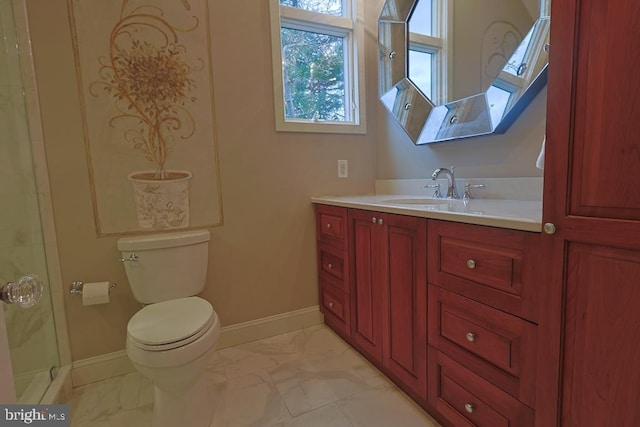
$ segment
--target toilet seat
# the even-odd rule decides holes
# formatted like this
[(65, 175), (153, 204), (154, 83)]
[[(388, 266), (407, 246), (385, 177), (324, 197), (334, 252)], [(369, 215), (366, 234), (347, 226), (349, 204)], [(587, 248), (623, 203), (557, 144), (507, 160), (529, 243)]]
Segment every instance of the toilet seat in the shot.
[(150, 369), (168, 369), (172, 370), (180, 366), (184, 366), (204, 357), (215, 349), (217, 343), (220, 335), (221, 325), (218, 317), (214, 310), (213, 319), (213, 323), (209, 328), (205, 328), (202, 335), (187, 344), (183, 341), (176, 347), (163, 351), (159, 351), (147, 350), (143, 348), (128, 334), (126, 341), (126, 351), (129, 358), (133, 363), (137, 370), (141, 372)]
[(165, 351), (175, 349), (184, 346), (193, 342), (203, 336), (214, 323), (213, 316), (204, 328), (202, 328), (198, 331), (192, 335), (184, 339), (176, 341), (171, 341), (166, 343), (160, 344), (145, 344), (140, 342), (133, 336), (129, 335), (132, 344), (139, 348), (143, 350), (150, 351)]
[(142, 350), (155, 352), (169, 350), (184, 346), (197, 340), (211, 328), (216, 317), (213, 308), (210, 303), (200, 297), (188, 297), (158, 303), (146, 306), (132, 317), (127, 326), (127, 331), (130, 343)]

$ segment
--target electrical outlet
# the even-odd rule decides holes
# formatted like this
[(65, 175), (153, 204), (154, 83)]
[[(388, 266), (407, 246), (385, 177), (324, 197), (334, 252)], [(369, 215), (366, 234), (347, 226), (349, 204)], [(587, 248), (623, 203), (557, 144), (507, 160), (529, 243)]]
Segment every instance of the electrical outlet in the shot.
[(338, 160), (338, 178), (347, 178), (348, 176), (348, 161), (346, 160)]

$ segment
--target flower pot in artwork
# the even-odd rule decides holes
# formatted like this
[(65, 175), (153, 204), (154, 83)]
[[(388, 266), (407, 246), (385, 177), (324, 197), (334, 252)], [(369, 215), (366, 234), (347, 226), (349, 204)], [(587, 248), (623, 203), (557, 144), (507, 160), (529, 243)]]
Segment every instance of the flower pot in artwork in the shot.
[(156, 178), (156, 171), (138, 171), (130, 173), (127, 178), (133, 184), (137, 220), (139, 228), (145, 230), (157, 230), (189, 227), (189, 182), (192, 177), (192, 173), (188, 171), (182, 171), (168, 170), (165, 179)]

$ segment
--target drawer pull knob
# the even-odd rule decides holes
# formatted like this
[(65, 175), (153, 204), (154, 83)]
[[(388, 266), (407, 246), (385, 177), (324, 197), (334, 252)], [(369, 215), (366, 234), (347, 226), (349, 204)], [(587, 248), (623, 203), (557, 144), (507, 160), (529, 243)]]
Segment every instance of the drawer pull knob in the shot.
[(326, 227), (327, 229), (331, 229), (332, 228), (332, 224), (331, 223), (327, 223)]
[(545, 223), (543, 227), (545, 233), (551, 235), (555, 234), (556, 230), (556, 228), (555, 224), (551, 223)]
[(476, 266), (476, 262), (474, 260), (470, 259), (468, 260), (467, 260), (466, 264), (469, 269), (474, 269)]
[(329, 268), (327, 269), (333, 269), (333, 266), (330, 262), (327, 267)]
[(334, 304), (333, 302), (329, 302), (329, 307), (332, 308), (333, 308)]
[(372, 218), (372, 223), (375, 223), (373, 224), (377, 223), (377, 218), (375, 217)]
[(383, 219), (378, 219), (378, 223), (379, 225), (383, 225)]
[(468, 403), (464, 405), (465, 409), (466, 412), (471, 414), (472, 413), (473, 413), (475, 408), (473, 404), (469, 403)]
[(466, 335), (466, 339), (470, 342), (474, 342), (476, 338), (476, 334), (472, 333), (473, 332), (468, 332)]

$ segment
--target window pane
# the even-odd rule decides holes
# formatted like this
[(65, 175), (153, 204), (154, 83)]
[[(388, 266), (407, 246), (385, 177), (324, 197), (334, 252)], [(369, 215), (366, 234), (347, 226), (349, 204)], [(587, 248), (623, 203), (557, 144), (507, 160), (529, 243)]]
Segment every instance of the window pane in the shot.
[(426, 97), (432, 99), (432, 68), (433, 54), (414, 50), (409, 50), (409, 77), (414, 84), (420, 89)]
[(350, 120), (345, 111), (346, 99), (344, 65), (344, 50), (345, 38), (283, 27), (281, 31), (282, 43), (282, 57), (285, 119), (294, 119), (338, 121)]
[(431, 36), (433, 35), (432, 0), (419, 0), (416, 5), (414, 10), (409, 20), (409, 24), (410, 32)]
[(280, 0), (280, 5), (298, 8), (320, 13), (341, 16), (343, 15), (343, 0)]

